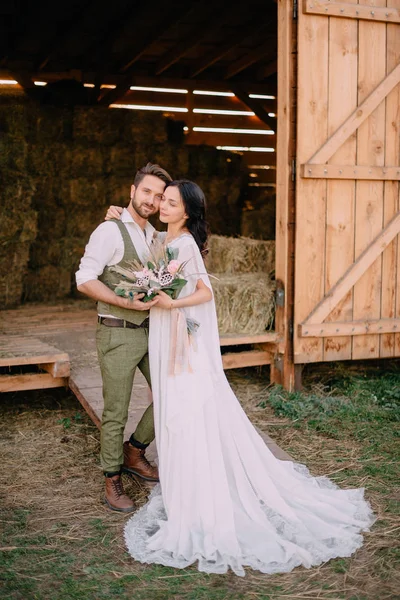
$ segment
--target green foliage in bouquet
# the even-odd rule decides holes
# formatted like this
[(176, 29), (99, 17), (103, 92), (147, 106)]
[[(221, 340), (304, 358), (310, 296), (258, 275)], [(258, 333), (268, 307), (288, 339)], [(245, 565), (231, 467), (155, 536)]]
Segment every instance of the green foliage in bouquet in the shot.
[(186, 285), (187, 280), (182, 277), (182, 273), (187, 261), (181, 263), (178, 261), (179, 249), (166, 247), (159, 238), (155, 238), (148, 253), (143, 264), (137, 261), (132, 261), (128, 263), (126, 267), (116, 266), (110, 268), (120, 274), (122, 278), (115, 287), (115, 293), (120, 296), (127, 297), (133, 299), (135, 294), (143, 293), (146, 295), (142, 298), (142, 302), (148, 302), (154, 298), (157, 294), (158, 290), (161, 290), (168, 294), (173, 299), (177, 298), (181, 290)]

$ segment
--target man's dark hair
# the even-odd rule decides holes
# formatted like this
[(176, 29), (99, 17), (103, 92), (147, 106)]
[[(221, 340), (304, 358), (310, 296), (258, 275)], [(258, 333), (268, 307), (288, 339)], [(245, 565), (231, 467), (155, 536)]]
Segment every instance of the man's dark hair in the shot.
[(139, 185), (146, 175), (151, 175), (159, 178), (166, 184), (172, 181), (172, 178), (167, 171), (162, 168), (157, 164), (153, 164), (149, 162), (145, 166), (138, 170), (135, 176), (134, 183), (135, 188)]

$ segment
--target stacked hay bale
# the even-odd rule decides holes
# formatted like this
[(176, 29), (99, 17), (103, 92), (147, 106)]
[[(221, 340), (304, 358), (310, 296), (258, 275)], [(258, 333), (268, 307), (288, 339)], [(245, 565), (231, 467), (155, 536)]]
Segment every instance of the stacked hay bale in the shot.
[(33, 207), (33, 198), (35, 191), (35, 181), (26, 171), (26, 164), (28, 152), (28, 144), (25, 136), (25, 132), (28, 125), (23, 107), (17, 106), (5, 106), (0, 104), (0, 202), (0, 305), (4, 308), (15, 305), (19, 302), (23, 292), (24, 279), (28, 271), (29, 253), (31, 242), (35, 239), (37, 230), (37, 214)]
[(275, 310), (274, 294), (275, 290), (274, 274), (275, 254), (275, 241), (256, 240), (244, 237), (235, 238), (213, 235), (210, 236), (209, 251), (206, 261), (207, 270), (212, 276), (211, 281), (215, 297), (220, 334), (252, 334), (259, 333), (272, 328)]
[[(29, 301), (52, 301), (76, 293), (74, 275), (91, 232), (102, 220), (109, 204), (126, 206), (129, 201), (130, 189), (136, 169), (148, 162), (158, 162), (176, 178), (189, 177), (202, 185), (207, 196), (213, 231), (227, 235), (239, 231), (241, 207), (241, 190), (247, 175), (241, 157), (233, 154), (228, 164), (226, 155), (213, 148), (189, 146), (169, 141), (165, 118), (161, 115), (97, 107), (56, 107), (32, 102), (20, 92), (10, 95), (2, 92), (0, 98), (0, 176), (1, 180), (0, 227), (0, 302), (2, 307), (19, 305), (22, 299)], [(157, 219), (152, 219), (154, 225), (161, 226)]]

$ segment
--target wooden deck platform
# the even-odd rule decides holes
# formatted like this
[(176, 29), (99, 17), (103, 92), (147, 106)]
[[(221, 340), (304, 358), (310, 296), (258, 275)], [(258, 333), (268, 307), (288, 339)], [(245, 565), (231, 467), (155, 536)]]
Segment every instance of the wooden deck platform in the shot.
[[(5, 367), (10, 373), (0, 373), (0, 392), (18, 391), (60, 387), (67, 386), (70, 373), (70, 364), (68, 354), (38, 339), (32, 337), (12, 336), (0, 336), (0, 367)], [(16, 367), (25, 367), (29, 365), (35, 367), (37, 372), (15, 373)]]
[[(97, 318), (94, 302), (77, 300), (54, 305), (34, 304), (26, 305), (13, 310), (0, 311), (0, 346), (5, 343), (9, 349), (14, 343), (21, 348), (21, 339), (36, 345), (39, 341), (44, 346), (59, 348), (63, 354), (69, 356), (70, 366), (69, 386), (96, 425), (100, 426), (103, 403), (101, 377), (97, 359), (95, 336)], [(131, 434), (150, 399), (149, 389), (143, 376), (138, 370), (134, 382), (129, 417), (126, 429), (126, 439)], [(264, 344), (273, 343), (276, 338), (274, 332), (268, 332), (259, 336), (243, 336), (244, 344)], [(291, 460), (290, 456), (275, 444), (268, 435), (259, 431), (273, 453), (280, 459)], [(221, 346), (235, 345), (237, 338), (226, 336), (221, 341)], [(237, 367), (235, 353), (224, 354), (231, 363), (231, 368)], [(157, 456), (154, 442), (149, 449), (149, 458)], [(255, 350), (261, 352), (268, 353), (264, 350)]]

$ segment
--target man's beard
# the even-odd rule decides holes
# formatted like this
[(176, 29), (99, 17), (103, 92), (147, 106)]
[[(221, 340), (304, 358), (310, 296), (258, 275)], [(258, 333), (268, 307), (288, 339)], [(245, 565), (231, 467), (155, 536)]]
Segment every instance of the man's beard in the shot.
[(145, 219), (147, 219), (151, 216), (157, 212), (154, 208), (155, 207), (149, 207), (150, 212), (147, 210), (142, 208), (142, 206), (145, 206), (145, 203), (139, 206), (136, 200), (136, 193), (135, 193), (132, 199), (132, 206), (136, 213), (141, 217)]

